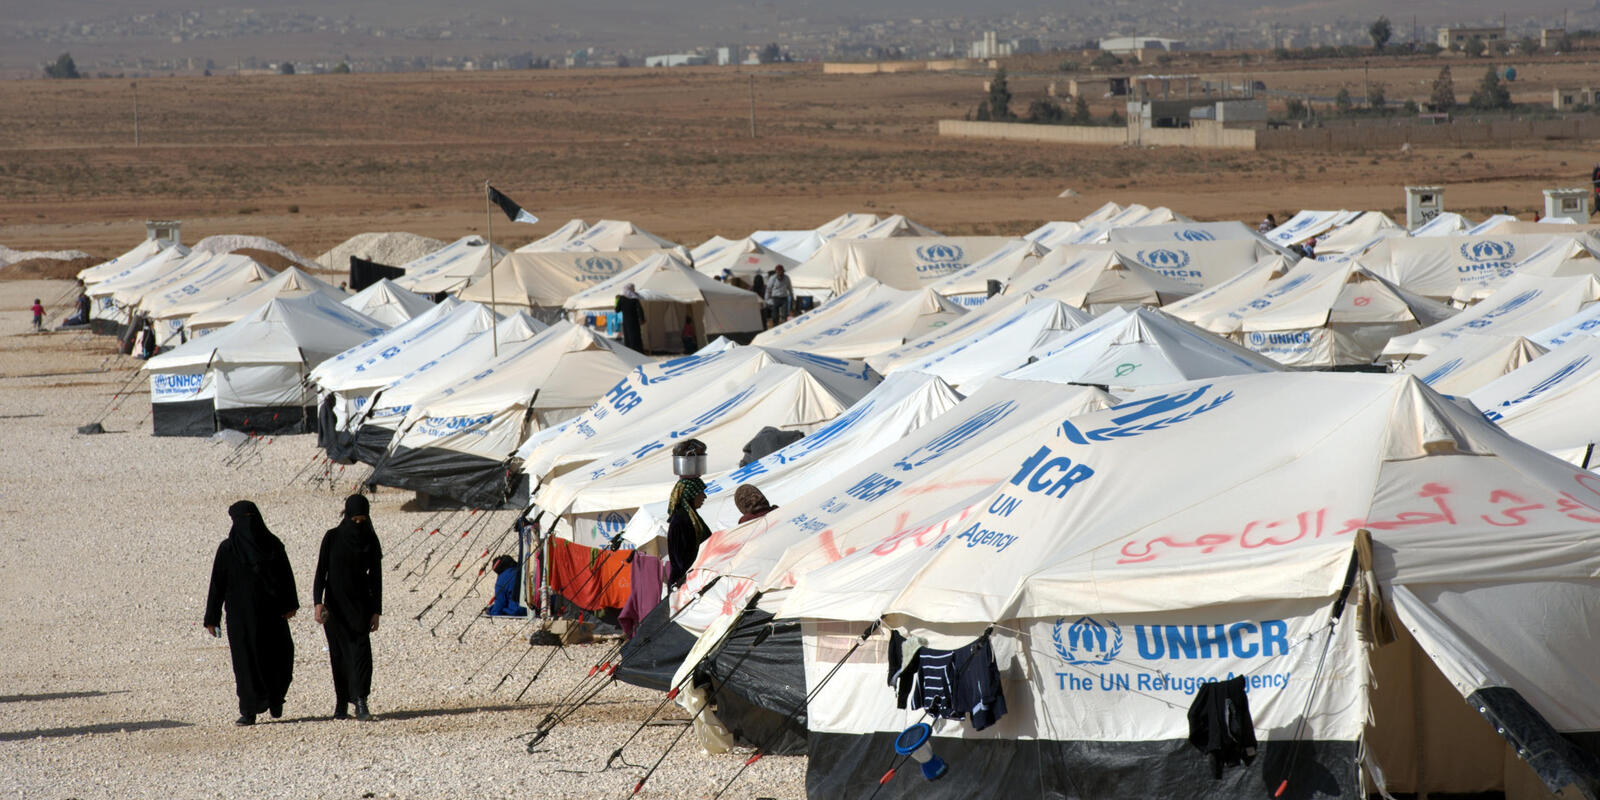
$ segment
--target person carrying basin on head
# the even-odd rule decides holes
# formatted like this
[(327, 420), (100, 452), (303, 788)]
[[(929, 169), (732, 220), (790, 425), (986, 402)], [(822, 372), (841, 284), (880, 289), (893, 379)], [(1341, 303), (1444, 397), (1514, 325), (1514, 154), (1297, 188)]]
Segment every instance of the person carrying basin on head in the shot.
[(705, 484), (701, 477), (705, 469), (706, 446), (700, 440), (691, 438), (679, 443), (673, 450), (673, 470), (680, 478), (671, 491), (668, 504), (668, 550), (670, 565), (668, 589), (681, 585), (697, 557), (700, 545), (711, 536), (710, 530), (697, 511), (705, 501)]

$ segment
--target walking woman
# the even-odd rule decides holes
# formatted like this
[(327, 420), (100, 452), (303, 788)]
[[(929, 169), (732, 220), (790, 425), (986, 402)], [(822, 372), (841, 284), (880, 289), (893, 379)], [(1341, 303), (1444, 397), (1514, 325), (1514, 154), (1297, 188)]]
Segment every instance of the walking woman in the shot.
[(372, 720), (368, 705), (373, 667), (370, 634), (378, 630), (382, 603), (381, 547), (370, 518), (368, 499), (358, 494), (346, 498), (341, 524), (327, 532), (322, 542), (313, 585), (316, 621), (323, 625), (328, 642), (336, 702), (334, 719), (349, 718), (348, 706), (353, 703), (356, 719)]
[(233, 525), (227, 538), (219, 545), (214, 561), (203, 624), (208, 633), (217, 637), (225, 608), (227, 620), (226, 626), (240, 710), (236, 725), (254, 725), (258, 713), (269, 712), (274, 719), (282, 716), (285, 697), (292, 678), (294, 651), (287, 620), (300, 608), (291, 567), (282, 542), (267, 529), (258, 508), (251, 501), (238, 501), (228, 508)]

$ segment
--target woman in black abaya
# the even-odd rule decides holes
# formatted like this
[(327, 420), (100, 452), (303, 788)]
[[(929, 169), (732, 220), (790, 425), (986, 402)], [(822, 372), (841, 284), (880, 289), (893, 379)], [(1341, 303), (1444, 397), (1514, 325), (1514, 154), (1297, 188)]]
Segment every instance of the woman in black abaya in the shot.
[(257, 506), (249, 501), (238, 501), (228, 508), (233, 522), (228, 538), (219, 545), (214, 561), (204, 619), (205, 629), (216, 637), (226, 608), (228, 638), (241, 714), (235, 725), (251, 725), (262, 711), (279, 718), (292, 676), (294, 649), (287, 621), (294, 616), (299, 606), (292, 570), (283, 545), (266, 527)]
[(370, 634), (378, 630), (382, 603), (381, 547), (370, 518), (368, 499), (358, 494), (346, 498), (341, 524), (326, 533), (322, 543), (313, 586), (316, 621), (324, 625), (328, 642), (336, 699), (334, 719), (349, 717), (347, 706), (353, 703), (356, 717), (362, 720), (371, 719), (368, 703), (373, 667)]
[(682, 584), (698, 556), (699, 546), (711, 536), (710, 530), (697, 511), (705, 501), (705, 485), (701, 477), (682, 477), (675, 485), (669, 498), (668, 545), (670, 568), (668, 586), (674, 588)]

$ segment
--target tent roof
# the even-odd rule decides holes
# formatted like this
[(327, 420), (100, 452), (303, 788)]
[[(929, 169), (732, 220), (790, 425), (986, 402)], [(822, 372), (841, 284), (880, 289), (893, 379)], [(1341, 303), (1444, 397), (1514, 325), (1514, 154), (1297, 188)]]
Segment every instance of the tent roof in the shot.
[(1109, 232), (1109, 240), (1113, 243), (1197, 243), (1219, 241), (1245, 240), (1267, 244), (1266, 239), (1253, 228), (1239, 221), (1230, 220), (1211, 222), (1177, 222), (1119, 227)]
[(258, 284), (251, 290), (192, 314), (186, 324), (190, 330), (219, 327), (246, 317), (271, 299), (297, 297), (313, 294), (322, 295), (340, 304), (349, 297), (344, 291), (315, 277), (292, 265), (270, 279)]
[(514, 252), (524, 253), (529, 252), (544, 252), (561, 250), (572, 241), (590, 229), (589, 225), (582, 219), (574, 218), (565, 223), (554, 231), (541, 238), (517, 248)]
[[(922, 351), (918, 356), (894, 365), (900, 371), (937, 375), (966, 394), (973, 392), (990, 379), (1028, 362), (1031, 354), (1054, 346), (1091, 321), (1088, 315), (1059, 301), (1043, 298), (1019, 298), (1024, 300), (1003, 312), (984, 314), (980, 319), (982, 324), (975, 326), (964, 335), (940, 340), (937, 347)], [(979, 312), (969, 312), (969, 317)]]
[(79, 271), (76, 276), (88, 286), (119, 276), (169, 247), (177, 248), (179, 255), (187, 255), (189, 249), (180, 244), (175, 245), (163, 239), (146, 239), (128, 251), (114, 258)]
[(309, 368), (382, 332), (382, 324), (351, 309), (325, 294), (312, 293), (291, 297), (271, 297), (242, 317), (146, 362), (144, 369), (153, 372), (185, 371), (217, 364), (302, 364)]
[(1545, 353), (1547, 349), (1523, 337), (1512, 335), (1488, 335), (1468, 334), (1444, 344), (1430, 355), (1408, 362), (1400, 372), (1412, 375), (1442, 394), (1461, 396), (1473, 391)]
[(496, 244), (492, 256), (484, 239), (477, 236), (465, 236), (429, 254), (399, 266), (405, 270), (405, 274), (394, 280), (398, 286), (420, 294), (430, 295), (440, 292), (455, 292), (465, 287), (475, 278), (488, 273), (493, 264), (506, 255), (506, 250)]
[(1082, 227), (1079, 222), (1069, 221), (1054, 221), (1048, 222), (1029, 232), (1022, 237), (1047, 249), (1054, 248), (1068, 243), (1069, 239), (1080, 231)]
[[(927, 358), (930, 354), (972, 339), (983, 338), (1000, 326), (1004, 326), (1025, 315), (1039, 313), (1036, 306), (1029, 307), (1035, 297), (1025, 294), (997, 295), (986, 300), (951, 322), (889, 351), (869, 358), (868, 362), (876, 369), (886, 374)], [(1092, 318), (1087, 312), (1053, 301), (1062, 307), (1066, 320), (1063, 324), (1068, 328), (1080, 325)]]
[(600, 220), (566, 243), (561, 249), (606, 252), (627, 249), (664, 249), (680, 247), (677, 243), (647, 231), (629, 221), (613, 220)]
[(847, 292), (804, 315), (755, 336), (754, 344), (796, 350), (840, 358), (866, 358), (886, 352), (947, 324), (965, 313), (964, 309), (930, 289), (898, 290), (867, 278)]
[(811, 257), (789, 272), (789, 279), (798, 292), (841, 294), (862, 280), (869, 278), (898, 289), (914, 289), (930, 286), (947, 276), (960, 271), (1014, 241), (1005, 237), (989, 236), (963, 237), (930, 237), (899, 236), (888, 238), (833, 239)]
[(714, 278), (721, 275), (725, 269), (740, 277), (748, 277), (758, 273), (769, 273), (777, 266), (783, 266), (786, 271), (791, 271), (799, 264), (796, 260), (764, 247), (753, 239), (730, 240), (715, 237), (691, 252), (695, 271)]
[(490, 329), (497, 321), (488, 308), (475, 303), (464, 303), (447, 297), (443, 302), (387, 331), (324, 362), (311, 372), (310, 378), (325, 390), (339, 392), (387, 387), (422, 363), (450, 352), (464, 342)]
[(1563, 235), (1459, 236), (1396, 238), (1385, 241), (1359, 259), (1365, 268), (1406, 290), (1438, 300), (1456, 299), (1463, 302), (1486, 295), (1493, 287), (1521, 270), (1521, 265), (1531, 257), (1537, 256), (1530, 266), (1552, 258), (1557, 262), (1578, 255), (1583, 249), (1570, 246), (1572, 237)]
[(1233, 375), (1281, 371), (1283, 367), (1272, 360), (1176, 318), (1151, 309), (1139, 308), (1133, 310), (1113, 309), (1067, 335), (1038, 349), (1036, 361), (1006, 373), (1011, 378), (1104, 386), (1116, 394), (1129, 389)]
[(883, 218), (870, 227), (858, 233), (848, 232), (841, 230), (830, 235), (841, 238), (878, 239), (904, 237), (941, 237), (937, 231), (915, 222), (902, 215), (896, 214)]
[[(375, 399), (364, 421), (381, 427), (396, 428), (415, 402), (476, 372), (485, 364), (497, 359), (496, 351), (509, 352), (546, 330), (547, 326), (520, 311), (501, 318), (496, 324), (493, 337), (486, 331), (464, 337), (444, 352), (426, 359), (406, 359), (408, 370), (396, 378), (392, 378), (380, 396)], [(462, 305), (469, 308), (475, 304)]]
[(139, 301), (140, 310), (154, 319), (182, 319), (207, 308), (243, 294), (274, 277), (275, 273), (249, 257), (237, 254), (225, 254), (206, 261), (198, 269), (186, 271), (172, 280), (147, 290)]
[(1047, 248), (1026, 239), (1010, 239), (983, 257), (971, 262), (967, 268), (948, 274), (927, 287), (968, 308), (982, 304), (988, 297), (988, 282), (995, 279), (1003, 286), (1015, 276), (1031, 268), (1048, 252)]
[(1227, 333), (1237, 329), (1237, 324), (1229, 317), (1261, 294), (1269, 282), (1286, 274), (1299, 257), (1288, 255), (1274, 255), (1262, 258), (1249, 268), (1230, 279), (1192, 295), (1164, 305), (1162, 309), (1169, 314), (1216, 333)]
[(1193, 289), (1139, 264), (1123, 261), (1111, 247), (1063, 247), (1048, 252), (1032, 269), (1014, 277), (1004, 294), (1028, 293), (1036, 296), (1057, 299), (1074, 307), (1093, 310), (1116, 305), (1159, 305), (1193, 293)]
[(672, 255), (656, 254), (567, 299), (563, 305), (566, 310), (610, 310), (615, 308), (616, 298), (628, 284), (633, 284), (644, 302), (703, 304), (705, 334), (759, 330), (762, 299), (752, 292), (720, 281), (696, 271)]
[(1349, 261), (1332, 261), (1303, 259), (1230, 314), (1224, 329), (1211, 328), (1212, 332), (1303, 330), (1335, 324), (1353, 325), (1409, 322), (1425, 326), (1451, 315), (1452, 311), (1442, 305), (1401, 291)]
[(1509, 434), (1534, 446), (1578, 463), (1588, 462), (1592, 467), (1598, 461), (1587, 451), (1600, 440), (1600, 415), (1595, 414), (1600, 402), (1600, 337), (1580, 337), (1550, 350), (1542, 356), (1469, 393), (1468, 398)]
[(345, 305), (390, 326), (398, 325), (435, 307), (431, 299), (402, 288), (395, 284), (389, 279), (383, 278), (343, 301)]
[[(772, 504), (783, 506), (908, 435), (955, 406), (962, 397), (940, 378), (920, 373), (910, 372), (890, 376), (839, 416), (798, 441), (749, 464), (705, 476), (707, 498), (699, 513), (714, 531), (735, 527), (742, 514), (733, 503), (734, 492), (742, 483), (756, 483)], [(665, 500), (657, 498), (643, 505), (627, 524), (623, 538), (640, 546), (666, 533), (667, 510)]]
[(1460, 235), (1474, 226), (1463, 216), (1454, 212), (1441, 212), (1422, 225), (1410, 231), (1409, 235), (1414, 238), (1423, 238)]
[(1453, 316), (1415, 332), (1393, 338), (1383, 350), (1383, 355), (1392, 359), (1431, 354), (1452, 340), (1468, 334), (1529, 335), (1569, 317), (1587, 305), (1600, 299), (1600, 281), (1593, 276), (1547, 278), (1530, 275), (1515, 275), (1485, 300)]
[(1350, 221), (1319, 236), (1314, 249), (1318, 255), (1357, 254), (1364, 252), (1379, 242), (1389, 238), (1406, 236), (1406, 230), (1382, 212), (1369, 211), (1361, 213)]
[[(999, 464), (968, 468), (1002, 475), (957, 523), (947, 514), (914, 523), (950, 533), (871, 559), (872, 543), (853, 540), (857, 552), (802, 576), (780, 615), (871, 620), (880, 615), (943, 623), (1176, 610), (1273, 599), (1332, 597), (1343, 585), (1358, 528), (1371, 533), (1376, 577), (1386, 585), (1462, 584), (1525, 581), (1592, 581), (1600, 565), (1590, 522), (1559, 513), (1542, 514), (1517, 531), (1516, 547), (1507, 547), (1498, 496), (1508, 492), (1551, 509), (1575, 489), (1594, 499), (1574, 470), (1536, 451), (1408, 376), (1297, 373), (1243, 376), (1135, 396), (1109, 409), (1076, 416), (1007, 451)], [(1038, 471), (1044, 463), (1076, 465), (1071, 482), (1060, 480), (1058, 470)], [(1152, 449), (1168, 455), (1161, 470), (1147, 469)], [(1023, 498), (1015, 507), (995, 501), (1003, 495)]]
[[(478, 277), (458, 295), (461, 299), (502, 306), (538, 308), (558, 308), (571, 297), (610, 278), (652, 256), (678, 252), (673, 250), (645, 249), (604, 252), (576, 251), (514, 252), (501, 259), (494, 269), (492, 282), (488, 274)], [(497, 296), (490, 296), (491, 282)]]
[(1301, 243), (1336, 227), (1347, 224), (1365, 212), (1344, 210), (1330, 211), (1302, 210), (1279, 226), (1265, 234), (1268, 241), (1283, 247)]
[(116, 301), (123, 306), (135, 304), (145, 291), (199, 266), (218, 256), (209, 252), (192, 253), (175, 247), (169, 247), (139, 263), (121, 270), (114, 276), (87, 287), (87, 295), (97, 298), (109, 297), (115, 300), (120, 296), (127, 299)]

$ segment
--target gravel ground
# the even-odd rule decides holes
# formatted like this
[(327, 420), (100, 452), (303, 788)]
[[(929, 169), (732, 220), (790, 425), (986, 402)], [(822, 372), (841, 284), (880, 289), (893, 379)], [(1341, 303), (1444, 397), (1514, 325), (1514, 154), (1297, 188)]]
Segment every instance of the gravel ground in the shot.
[[(410, 495), (387, 489), (373, 497), (374, 517), (387, 554), (385, 621), (375, 637), (374, 722), (332, 721), (333, 695), (323, 636), (309, 612), (311, 577), (320, 536), (334, 523), (348, 484), (335, 490), (290, 479), (314, 454), (313, 436), (279, 437), (240, 460), (224, 444), (149, 435), (147, 382), (139, 378), (123, 402), (111, 399), (136, 363), (111, 353), (110, 339), (84, 333), (32, 334), (25, 308), (33, 296), (60, 294), (66, 282), (0, 281), (0, 537), (0, 758), (1, 794), (32, 797), (628, 797), (642, 769), (603, 769), (606, 757), (656, 706), (661, 695), (620, 684), (609, 688), (528, 755), (522, 738), (609, 647), (597, 643), (560, 650), (521, 702), (514, 699), (550, 650), (537, 647), (513, 668), (527, 649), (518, 622), (481, 619), (457, 642), (473, 611), (487, 603), (492, 581), (486, 579), (453, 615), (445, 615), (477, 573), (470, 559), (457, 582), (448, 573), (466, 547), (453, 520), (432, 569), (406, 578), (423, 555), (413, 532), (430, 514), (400, 509)], [(253, 499), (289, 551), (304, 608), (292, 622), (297, 667), (283, 719), (239, 729), (227, 646), (200, 627), (210, 562), (230, 523), (225, 508), (235, 499)], [(741, 767), (743, 755), (706, 756), (694, 751), (692, 733), (671, 753), (639, 797), (709, 797)], [(791, 798), (803, 795), (804, 758), (772, 758), (754, 764), (725, 796)], [(674, 707), (626, 748), (626, 761), (647, 765), (660, 756), (685, 716)], [(75, 436), (74, 429), (103, 415), (107, 435)], [(510, 520), (504, 513), (484, 523), (486, 540)], [(445, 598), (418, 622), (413, 618), (442, 592)], [(486, 547), (481, 539), (471, 545), (473, 558)]]

